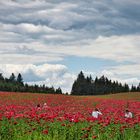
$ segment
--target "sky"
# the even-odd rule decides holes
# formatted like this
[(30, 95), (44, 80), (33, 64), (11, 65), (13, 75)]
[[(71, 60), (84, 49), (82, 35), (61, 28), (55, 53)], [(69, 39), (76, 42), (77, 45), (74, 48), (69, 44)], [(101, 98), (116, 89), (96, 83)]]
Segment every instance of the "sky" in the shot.
[(82, 70), (87, 75), (91, 74), (93, 78), (104, 75), (113, 80), (118, 80), (119, 82), (137, 85), (140, 81), (140, 7), (140, 0), (0, 0), (0, 71), (5, 77), (9, 77), (13, 71), (16, 75), (21, 72), (25, 83), (52, 86), (52, 85), (56, 88), (60, 86), (64, 92), (70, 92), (72, 85), (78, 74)]

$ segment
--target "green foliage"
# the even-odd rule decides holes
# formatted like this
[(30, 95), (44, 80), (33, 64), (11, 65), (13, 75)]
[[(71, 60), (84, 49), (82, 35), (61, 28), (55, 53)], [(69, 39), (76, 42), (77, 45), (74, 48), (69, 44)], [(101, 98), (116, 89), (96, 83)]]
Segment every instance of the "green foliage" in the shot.
[(58, 94), (62, 94), (62, 91), (60, 87), (58, 89), (57, 88), (55, 92)]
[(15, 82), (16, 80), (16, 78), (13, 72), (9, 78), (10, 83), (11, 82)]
[(22, 85), (23, 85), (23, 79), (21, 74), (19, 73), (17, 77), (17, 82)]
[(135, 92), (140, 91), (140, 85), (139, 83), (138, 87), (134, 86), (132, 86), (131, 90), (128, 85), (128, 84), (124, 83), (126, 84), (123, 85), (117, 81), (112, 81), (110, 80), (106, 77), (104, 75), (99, 78), (97, 76), (94, 81), (91, 76), (89, 77), (85, 77), (82, 71), (78, 74), (78, 75), (77, 79), (74, 82), (72, 86), (71, 94), (74, 95), (100, 95), (111, 94), (123, 92), (128, 92), (130, 91)]
[(62, 91), (60, 87), (59, 88), (55, 90), (54, 87), (48, 87), (44, 85), (43, 86), (39, 85), (41, 86), (37, 85), (29, 85), (26, 83), (24, 84), (22, 76), (20, 73), (18, 75), (16, 79), (16, 77), (13, 72), (9, 78), (4, 78), (2, 74), (0, 72), (0, 91), (4, 91), (17, 92), (26, 92), (41, 93), (45, 93), (62, 94)]
[(139, 140), (140, 136), (140, 125), (138, 124), (133, 127), (129, 127), (123, 128), (124, 124), (116, 124), (112, 123), (106, 126), (103, 126), (97, 122), (82, 122), (72, 123), (74, 122), (65, 121), (61, 122), (56, 120), (52, 122), (41, 120), (39, 122), (35, 121), (28, 121), (25, 119), (14, 119), (8, 120), (10, 119), (3, 118), (0, 123), (0, 140), (86, 140), (94, 140), (92, 139), (101, 140), (109, 140), (107, 139), (116, 140)]

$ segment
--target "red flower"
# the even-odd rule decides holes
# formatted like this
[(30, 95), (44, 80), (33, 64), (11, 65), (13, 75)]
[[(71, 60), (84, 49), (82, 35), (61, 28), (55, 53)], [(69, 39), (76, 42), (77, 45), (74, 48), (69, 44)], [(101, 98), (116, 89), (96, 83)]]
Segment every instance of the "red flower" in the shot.
[(48, 130), (43, 130), (43, 134), (48, 134)]
[(85, 134), (80, 138), (88, 138), (88, 133), (87, 133)]
[(66, 124), (61, 124), (61, 126), (66, 126)]
[(92, 135), (92, 139), (96, 139), (98, 137), (94, 135), (93, 137)]
[(14, 125), (18, 124), (16, 123), (18, 122), (14, 122)]

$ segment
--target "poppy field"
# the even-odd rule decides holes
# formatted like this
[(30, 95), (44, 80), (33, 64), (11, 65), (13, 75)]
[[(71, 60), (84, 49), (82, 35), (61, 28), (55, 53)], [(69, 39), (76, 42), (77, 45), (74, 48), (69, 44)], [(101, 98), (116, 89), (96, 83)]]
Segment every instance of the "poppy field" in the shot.
[[(0, 92), (0, 140), (86, 140), (84, 139), (91, 140), (95, 139), (98, 140), (140, 140), (140, 101), (135, 100), (113, 99), (109, 98), (107, 99), (91, 96), (93, 97), (83, 96), (85, 97), (63, 95), (45, 94), (18, 93), (17, 93)], [(92, 117), (91, 114), (95, 107), (100, 109), (102, 115), (97, 119)], [(124, 115), (125, 109), (129, 109), (133, 114), (133, 118), (125, 118)], [(44, 102), (46, 104), (44, 107)]]

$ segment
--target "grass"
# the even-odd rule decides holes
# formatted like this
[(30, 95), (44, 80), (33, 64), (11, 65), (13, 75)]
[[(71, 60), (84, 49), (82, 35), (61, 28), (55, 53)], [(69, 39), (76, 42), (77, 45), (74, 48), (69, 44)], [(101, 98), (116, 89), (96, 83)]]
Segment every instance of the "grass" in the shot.
[(103, 95), (95, 96), (97, 97), (107, 99), (118, 99), (131, 100), (135, 100), (140, 101), (140, 92), (132, 92), (128, 93), (119, 93), (115, 94)]

